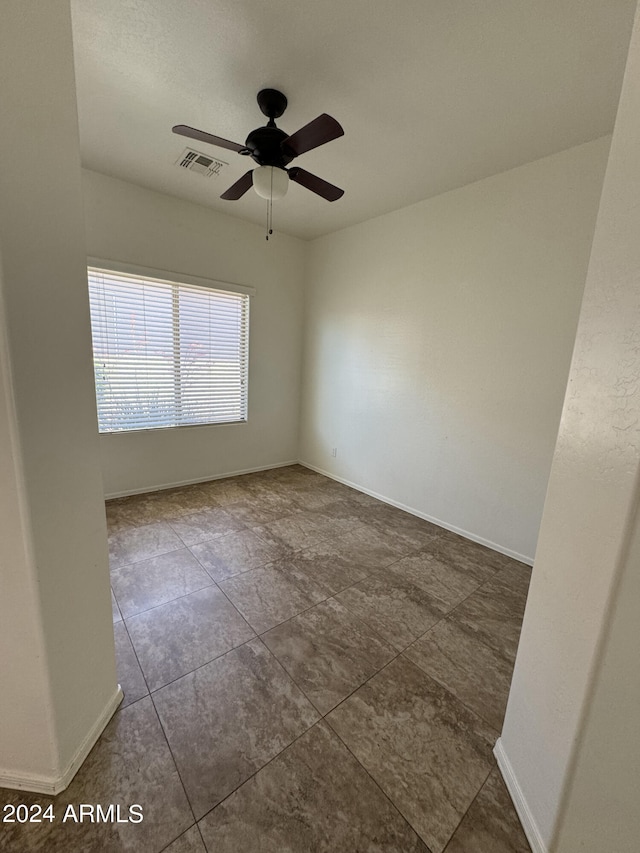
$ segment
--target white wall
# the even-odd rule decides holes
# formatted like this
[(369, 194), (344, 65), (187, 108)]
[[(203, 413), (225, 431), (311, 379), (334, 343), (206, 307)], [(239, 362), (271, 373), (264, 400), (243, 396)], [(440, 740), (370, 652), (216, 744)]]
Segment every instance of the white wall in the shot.
[(2, 654), (0, 661), (1, 690), (0, 697), (0, 775), (5, 778), (44, 775), (56, 766), (55, 735), (51, 711), (37, 583), (30, 553), (21, 459), (6, 334), (2, 276), (0, 269), (0, 484), (0, 572), (2, 579), (2, 594), (0, 598), (0, 631)]
[[(268, 243), (263, 229), (230, 216), (86, 170), (83, 179), (87, 249), (90, 256), (255, 287), (257, 296), (251, 298), (250, 319), (249, 408), (248, 423), (210, 426), (100, 436), (100, 448), (106, 495), (140, 491), (294, 461), (298, 455), (298, 423), (302, 324), (304, 243), (299, 239), (276, 233)], [(213, 181), (210, 192), (220, 192)]]
[(571, 369), (545, 505), (531, 585), (499, 751), (538, 846), (559, 853), (634, 853), (640, 836), (640, 762), (638, 638), (640, 611), (637, 512), (640, 490), (640, 180), (640, 21), (636, 20), (597, 221)]
[(307, 294), (300, 459), (311, 465), (407, 507), (424, 516), (530, 561), (533, 557), (568, 370), (609, 143), (603, 138), (319, 239), (311, 244)]
[(562, 821), (558, 833), (557, 849), (564, 852), (601, 853), (606, 850), (621, 853), (637, 853), (640, 835), (640, 738), (638, 721), (640, 705), (640, 634), (638, 630), (640, 601), (640, 515), (636, 512), (630, 547), (624, 560), (614, 593), (603, 644), (601, 661), (593, 684), (570, 787), (567, 794)]
[(0, 596), (0, 784), (51, 792), (66, 781), (108, 720), (120, 696), (116, 682), (104, 511), (98, 453), (83, 232), (80, 166), (69, 0), (3, 0), (0, 31), (0, 73), (3, 117), (0, 126), (0, 324), (0, 461), (1, 561), (2, 592)]

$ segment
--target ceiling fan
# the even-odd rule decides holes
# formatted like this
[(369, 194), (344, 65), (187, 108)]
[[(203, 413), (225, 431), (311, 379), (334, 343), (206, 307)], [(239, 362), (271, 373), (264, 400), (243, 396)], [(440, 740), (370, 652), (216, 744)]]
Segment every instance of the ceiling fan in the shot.
[(174, 133), (234, 151), (244, 156), (250, 156), (259, 166), (250, 170), (220, 196), (226, 200), (238, 200), (253, 186), (259, 196), (272, 200), (284, 197), (290, 179), (331, 202), (341, 198), (345, 191), (297, 166), (287, 168), (289, 163), (296, 157), (343, 135), (343, 128), (335, 119), (324, 113), (291, 135), (276, 127), (275, 120), (283, 114), (287, 106), (287, 99), (282, 93), (274, 89), (263, 89), (256, 95), (260, 111), (269, 118), (267, 125), (251, 131), (242, 145), (185, 125), (177, 125), (172, 128)]

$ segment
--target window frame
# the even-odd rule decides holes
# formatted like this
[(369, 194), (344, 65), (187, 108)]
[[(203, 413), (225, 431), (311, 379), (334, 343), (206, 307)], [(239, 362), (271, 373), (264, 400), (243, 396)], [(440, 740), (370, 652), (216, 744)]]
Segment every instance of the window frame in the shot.
[[(238, 420), (205, 422), (192, 424), (181, 424), (128, 428), (112, 430), (98, 430), (100, 436), (107, 436), (137, 433), (159, 432), (167, 430), (188, 429), (205, 427), (238, 426), (249, 422), (249, 382), (251, 298), (256, 296), (256, 289), (250, 286), (175, 272), (89, 256), (87, 260), (87, 277), (92, 269), (109, 273), (127, 275), (178, 285), (182, 284), (242, 295), (249, 297), (248, 310), (246, 349), (247, 360), (246, 365), (246, 417)], [(94, 391), (95, 389), (95, 368), (94, 370)], [(92, 357), (94, 353), (92, 340)]]

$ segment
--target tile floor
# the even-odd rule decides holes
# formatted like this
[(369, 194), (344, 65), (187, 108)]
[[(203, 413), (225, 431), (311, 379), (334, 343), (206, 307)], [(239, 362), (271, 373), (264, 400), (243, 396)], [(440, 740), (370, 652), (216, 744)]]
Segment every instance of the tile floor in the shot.
[[(529, 849), (491, 753), (501, 727), (529, 581), (528, 567), (298, 466), (107, 502), (118, 675), (125, 699), (69, 788), (54, 799), (6, 791), (3, 802), (55, 804), (56, 822), (0, 825), (2, 851), (181, 853), (370, 853), (526, 853)], [(61, 823), (66, 804), (121, 804), (123, 817), (132, 803), (143, 805), (142, 823)]]

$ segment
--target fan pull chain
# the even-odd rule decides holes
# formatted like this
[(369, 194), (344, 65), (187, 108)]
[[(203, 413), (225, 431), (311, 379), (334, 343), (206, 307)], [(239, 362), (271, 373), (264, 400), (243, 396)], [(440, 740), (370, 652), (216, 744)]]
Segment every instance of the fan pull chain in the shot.
[(270, 236), (273, 232), (272, 226), (273, 218), (272, 213), (273, 191), (273, 169), (272, 167), (270, 176), (271, 178), (270, 196), (267, 202), (267, 232), (266, 239), (268, 242)]
[(267, 231), (266, 240), (268, 241), (270, 236), (273, 232), (272, 225), (273, 221), (272, 208), (272, 199), (267, 199)]

